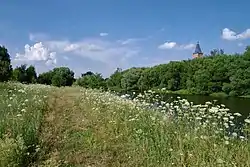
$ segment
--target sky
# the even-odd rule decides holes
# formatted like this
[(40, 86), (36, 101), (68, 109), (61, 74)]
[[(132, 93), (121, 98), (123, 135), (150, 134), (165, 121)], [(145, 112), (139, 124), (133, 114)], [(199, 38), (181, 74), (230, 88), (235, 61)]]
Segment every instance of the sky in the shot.
[(190, 1), (184, 0), (71, 0), (50, 0), (36, 1), (32, 0), (18, 1), (10, 0), (1, 3), (0, 44), (5, 46), (8, 49), (11, 56), (13, 67), (23, 64), (31, 65), (35, 65), (38, 73), (44, 72), (56, 67), (67, 66), (75, 72), (75, 76), (80, 76), (80, 74), (89, 71), (97, 72), (102, 74), (106, 77), (113, 73), (117, 67), (124, 69), (132, 67), (146, 67), (168, 62), (173, 61), (191, 59), (194, 51), (195, 44), (199, 41), (202, 50), (206, 55), (213, 49), (218, 48), (222, 48), (227, 54), (244, 52), (247, 45), (250, 45), (250, 25), (249, 21), (250, 11), (248, 10), (250, 1), (246, 0), (237, 1), (231, 0), (194, 0)]

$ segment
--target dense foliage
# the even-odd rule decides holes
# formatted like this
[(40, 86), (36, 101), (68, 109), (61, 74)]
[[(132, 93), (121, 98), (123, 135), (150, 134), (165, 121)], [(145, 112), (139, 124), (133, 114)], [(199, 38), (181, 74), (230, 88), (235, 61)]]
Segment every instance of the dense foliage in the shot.
[(11, 63), (10, 56), (7, 49), (4, 47), (0, 46), (0, 82), (7, 81), (9, 80), (11, 76), (12, 68)]
[(108, 78), (104, 79), (101, 74), (89, 71), (83, 74), (78, 79), (74, 79), (74, 72), (67, 67), (59, 67), (44, 73), (41, 73), (38, 78), (34, 66), (21, 65), (20, 67), (16, 67), (13, 72), (10, 63), (10, 57), (6, 48), (4, 47), (0, 47), (0, 81), (5, 81), (9, 80), (11, 75), (12, 80), (24, 83), (37, 83), (58, 86), (70, 86), (74, 83), (77, 85), (88, 88), (107, 89), (120, 92), (130, 92), (135, 91), (139, 92), (151, 89), (157, 89), (165, 90), (169, 92), (175, 92), (177, 91), (192, 94), (202, 94), (207, 95), (209, 94), (220, 93), (231, 96), (243, 96), (250, 95), (250, 47), (247, 47), (243, 54), (226, 55), (222, 49), (215, 49), (211, 51), (210, 55), (197, 59), (178, 61), (172, 61), (167, 64), (161, 64), (153, 67), (143, 68), (135, 68), (135, 67), (125, 70), (119, 68)]
[(174, 62), (173, 61), (167, 64), (162, 64), (149, 68), (134, 68), (124, 71), (117, 71), (109, 78), (108, 83), (112, 83), (110, 88), (114, 90), (127, 91), (141, 91), (151, 89), (161, 89), (163, 88), (170, 91), (175, 91), (186, 90), (185, 92), (196, 94), (209, 94), (222, 92), (227, 95), (236, 96), (250, 95), (250, 47), (247, 47), (245, 52), (243, 54), (227, 55), (220, 51), (219, 54), (215, 54), (201, 58), (190, 60), (186, 60)]
[(37, 75), (35, 69), (35, 67), (33, 66), (29, 66), (28, 69), (26, 65), (22, 65), (17, 67), (13, 70), (12, 79), (12, 80), (17, 81), (23, 83), (35, 83), (37, 79)]
[(67, 67), (56, 67), (58, 68), (54, 68), (54, 69), (44, 73), (40, 74), (37, 81), (41, 84), (51, 85), (60, 87), (61, 86), (71, 86), (75, 80), (74, 77), (74, 72)]
[(84, 72), (80, 78), (76, 80), (76, 85), (77, 85), (88, 88), (94, 88), (99, 89), (101, 88), (106, 89), (106, 83), (105, 79), (100, 75), (102, 74), (96, 73), (96, 74), (90, 71), (89, 71), (85, 73)]

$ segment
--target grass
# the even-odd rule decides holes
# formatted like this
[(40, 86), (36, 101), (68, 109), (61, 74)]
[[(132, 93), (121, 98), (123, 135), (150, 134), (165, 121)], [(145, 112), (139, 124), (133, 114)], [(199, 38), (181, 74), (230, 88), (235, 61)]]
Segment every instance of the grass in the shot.
[[(237, 127), (236, 122), (240, 114), (232, 114), (222, 105), (215, 105), (209, 102), (203, 105), (194, 105), (183, 99), (170, 103), (162, 102), (158, 96), (149, 91), (132, 100), (96, 90), (83, 89), (78, 87), (64, 88), (43, 87), (39, 85), (29, 85), (9, 84), (0, 84), (1, 96), (1, 108), (3, 112), (0, 118), (1, 137), (0, 142), (0, 166), (7, 166), (68, 166), (115, 166), (157, 166), (161, 167), (180, 166), (197, 166), (201, 167), (218, 166), (240, 166), (245, 167), (250, 166), (249, 118), (245, 120), (246, 124), (242, 127)], [(152, 108), (152, 101), (157, 106)], [(26, 93), (18, 92), (23, 89)], [(21, 112), (23, 108), (27, 112)]]
[[(183, 89), (175, 91), (167, 90), (163, 88), (161, 89), (152, 89), (156, 92), (160, 94), (168, 94), (183, 95), (201, 95), (190, 91), (191, 90)], [(238, 96), (231, 96), (229, 95), (224, 92), (215, 92), (217, 93), (213, 93), (209, 94), (209, 96), (222, 98), (233, 97), (248, 98), (250, 98), (250, 95)]]
[(184, 95), (190, 95), (195, 94), (190, 91), (186, 89), (183, 89), (175, 91), (167, 90), (163, 88), (161, 89), (153, 89), (154, 91), (161, 94), (161, 93), (165, 94), (169, 94)]
[(246, 96), (241, 96), (239, 97), (246, 98), (250, 98), (250, 95), (244, 95)]
[(223, 92), (216, 92), (218, 93), (214, 93), (210, 94), (210, 96), (217, 97), (225, 97), (223, 98), (228, 97), (230, 96)]
[(19, 166), (17, 165), (25, 166), (33, 161), (35, 157), (35, 150), (37, 146), (39, 128), (43, 117), (43, 113), (46, 109), (46, 105), (44, 101), (49, 90), (49, 88), (40, 87), (36, 86), (28, 86), (19, 84), (9, 83), (0, 84), (0, 136), (0, 166)]

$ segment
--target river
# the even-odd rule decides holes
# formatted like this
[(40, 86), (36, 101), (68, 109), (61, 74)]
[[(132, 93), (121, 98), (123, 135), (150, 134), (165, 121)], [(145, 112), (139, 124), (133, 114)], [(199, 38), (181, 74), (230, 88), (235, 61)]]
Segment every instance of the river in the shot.
[(233, 113), (237, 112), (242, 114), (242, 116), (246, 118), (250, 113), (250, 98), (228, 97), (227, 98), (223, 97), (216, 97), (200, 95), (179, 95), (171, 94), (167, 94), (165, 95), (164, 96), (164, 100), (169, 100), (172, 96), (174, 100), (175, 99), (179, 96), (179, 97), (187, 99), (189, 102), (193, 102), (195, 104), (206, 104), (204, 103), (208, 101), (219, 100), (215, 103), (218, 104), (223, 104), (228, 108), (231, 110), (229, 111)]

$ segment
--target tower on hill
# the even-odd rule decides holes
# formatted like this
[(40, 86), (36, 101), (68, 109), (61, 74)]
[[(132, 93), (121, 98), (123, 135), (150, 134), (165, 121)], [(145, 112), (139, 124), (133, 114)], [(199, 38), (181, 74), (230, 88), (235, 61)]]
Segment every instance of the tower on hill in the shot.
[(194, 53), (193, 54), (193, 58), (199, 58), (203, 57), (203, 54), (200, 47), (199, 42), (197, 42)]

